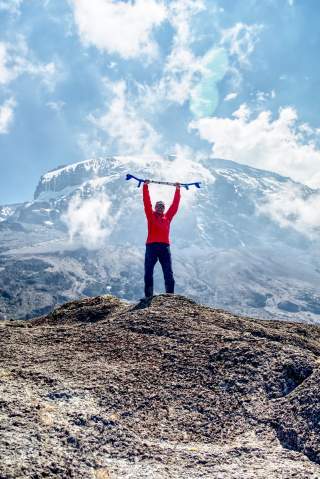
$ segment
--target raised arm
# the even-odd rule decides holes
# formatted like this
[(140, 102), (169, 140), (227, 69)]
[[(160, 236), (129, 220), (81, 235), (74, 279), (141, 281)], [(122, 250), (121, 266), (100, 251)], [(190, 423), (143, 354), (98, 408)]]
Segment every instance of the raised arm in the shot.
[(180, 185), (178, 184), (177, 183), (173, 201), (166, 214), (166, 215), (169, 219), (171, 221), (174, 215), (177, 213), (180, 201), (181, 196), (180, 189)]
[(147, 218), (149, 219), (152, 215), (152, 205), (149, 192), (148, 184), (147, 180), (143, 185), (143, 198), (145, 213)]

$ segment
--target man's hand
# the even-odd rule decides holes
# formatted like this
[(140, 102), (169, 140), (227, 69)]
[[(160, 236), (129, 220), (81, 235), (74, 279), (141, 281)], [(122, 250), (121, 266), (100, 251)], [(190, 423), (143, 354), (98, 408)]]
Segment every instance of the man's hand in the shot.
[(175, 184), (176, 188), (180, 189), (181, 186), (179, 182), (176, 182)]
[(146, 185), (149, 185), (150, 184), (150, 180), (149, 179), (145, 179), (144, 181)]

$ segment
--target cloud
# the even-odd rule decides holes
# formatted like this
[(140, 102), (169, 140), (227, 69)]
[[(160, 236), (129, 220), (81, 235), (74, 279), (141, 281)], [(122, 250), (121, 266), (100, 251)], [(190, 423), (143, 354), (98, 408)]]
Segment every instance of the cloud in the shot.
[(0, 11), (7, 11), (12, 14), (19, 14), (20, 12), (20, 7), (23, 1), (24, 0), (0, 0)]
[[(190, 100), (190, 109), (197, 118), (209, 114), (213, 114), (217, 106), (219, 99), (217, 84), (226, 74), (228, 66), (228, 60), (225, 49), (221, 46), (209, 48), (203, 55), (196, 55), (193, 51), (193, 44), (199, 41), (199, 21), (207, 11), (206, 1), (198, 0), (180, 0), (178, 1), (168, 2), (166, 9), (166, 19), (174, 30), (170, 51), (161, 67), (162, 71), (160, 79), (151, 84), (145, 83), (136, 83), (137, 96), (136, 106), (139, 102), (139, 109), (140, 114), (144, 112), (148, 115), (158, 113), (166, 109), (173, 103), (181, 105)], [(104, 3), (104, 8), (117, 8), (108, 1)], [(83, 2), (74, 3), (74, 7), (85, 6)], [(126, 9), (134, 7), (131, 3), (126, 5)], [(98, 8), (94, 1), (90, 8)], [(124, 6), (121, 1), (118, 6), (123, 10)], [(140, 2), (135, 2), (136, 7)]]
[(244, 23), (239, 22), (227, 29), (220, 29), (219, 31), (220, 37), (219, 46), (225, 49), (228, 56), (228, 76), (229, 88), (235, 91), (240, 91), (243, 80), (243, 71), (248, 69), (251, 64), (251, 56), (253, 53), (259, 40), (259, 35), (265, 26), (258, 24), (249, 25)]
[(6, 85), (10, 83), (18, 77), (23, 74), (40, 77), (43, 82), (51, 91), (55, 83), (58, 73), (56, 64), (52, 62), (45, 64), (39, 62), (33, 58), (33, 55), (28, 46), (24, 37), (19, 34), (14, 42), (9, 43), (5, 42), (0, 42), (0, 85)]
[(241, 104), (238, 110), (234, 111), (232, 115), (236, 118), (246, 120), (249, 118), (251, 112), (250, 111), (250, 110), (246, 104)]
[(237, 98), (238, 94), (239, 93), (234, 92), (230, 92), (232, 93), (227, 94), (224, 99), (224, 101), (230, 101), (236, 98)]
[(162, 2), (154, 0), (137, 0), (134, 2), (130, 2), (107, 0), (70, 0), (74, 10), (74, 17), (79, 33), (82, 42), (86, 45), (92, 45), (103, 51), (111, 54), (115, 53), (126, 59), (145, 57), (152, 58), (156, 57), (158, 51), (158, 47), (152, 36), (153, 30), (159, 26), (165, 20), (167, 15), (165, 6)]
[(181, 0), (169, 2), (168, 19), (175, 32), (172, 42), (172, 49), (166, 60), (164, 67), (164, 75), (161, 83), (160, 88), (164, 90), (166, 98), (171, 101), (183, 104), (189, 97), (191, 89), (194, 84), (195, 76), (202, 68), (200, 59), (195, 56), (191, 47), (196, 38), (195, 34), (192, 30), (192, 22), (194, 17), (205, 10), (205, 3), (201, 0)]
[[(199, 81), (199, 74), (207, 71), (202, 57), (196, 57), (193, 52), (191, 46), (194, 41), (198, 38), (192, 28), (193, 18), (197, 15), (205, 10), (205, 2), (201, 0), (180, 0), (178, 1), (168, 2), (163, 19), (167, 20), (174, 30), (170, 53), (167, 56), (162, 67), (162, 74), (159, 80), (150, 85), (146, 83), (136, 83), (137, 95), (136, 105), (139, 103), (139, 111), (149, 113), (147, 114), (158, 112), (168, 107), (169, 103), (176, 103), (180, 105), (189, 100), (192, 89)], [(110, 2), (106, 2), (105, 7), (112, 8), (118, 8)], [(132, 9), (133, 5), (126, 3), (126, 9)], [(132, 49), (136, 44), (131, 42), (129, 46)], [(122, 56), (127, 59), (130, 56), (123, 53)], [(124, 4), (120, 2), (121, 9), (124, 9)], [(140, 2), (133, 4), (137, 7)], [(161, 5), (159, 1), (157, 5)]]
[(286, 182), (280, 191), (270, 193), (266, 196), (264, 201), (257, 209), (258, 213), (269, 216), (283, 227), (290, 227), (303, 234), (311, 239), (318, 239), (320, 227), (320, 192), (315, 192), (307, 197), (306, 192), (300, 185), (293, 185)]
[(220, 31), (217, 27), (217, 32), (222, 36), (219, 43), (208, 48), (207, 52), (200, 56), (195, 55), (192, 48), (193, 44), (198, 40), (199, 35), (194, 26), (197, 15), (208, 15), (208, 8), (205, 2), (201, 0), (180, 0), (175, 2), (170, 2), (168, 9), (168, 19), (175, 31), (171, 51), (165, 64), (163, 76), (157, 86), (149, 92), (146, 98), (150, 103), (164, 99), (181, 105), (190, 99), (190, 109), (196, 118), (213, 115), (219, 101), (218, 83), (223, 79), (227, 72), (231, 73), (238, 83), (240, 75), (238, 69), (229, 61), (229, 57), (234, 58), (241, 64), (249, 64), (249, 58), (258, 40), (258, 35), (262, 28), (262, 25), (249, 25), (242, 23), (237, 23), (233, 27)]
[(40, 77), (43, 84), (47, 87), (49, 91), (53, 91), (59, 76), (59, 72), (57, 66), (55, 62), (50, 62), (46, 64), (42, 64), (38, 63), (34, 64), (28, 61), (26, 64), (25, 72), (30, 75)]
[(0, 134), (7, 134), (11, 125), (13, 121), (14, 115), (14, 108), (16, 104), (15, 100), (13, 98), (9, 98), (1, 107), (0, 105)]
[(70, 242), (74, 243), (78, 246), (80, 245), (89, 249), (97, 249), (101, 247), (111, 233), (116, 221), (111, 212), (111, 203), (105, 193), (99, 193), (93, 198), (83, 199), (76, 195), (69, 203), (67, 212), (62, 217), (62, 221), (67, 225), (68, 229)]
[(0, 84), (6, 84), (10, 82), (16, 76), (13, 69), (9, 67), (9, 58), (7, 50), (7, 46), (4, 42), (0, 42)]
[[(190, 128), (197, 130), (201, 138), (212, 143), (212, 154), (217, 157), (233, 160), (237, 162), (258, 168), (276, 172), (312, 187), (320, 187), (320, 152), (317, 148), (315, 139), (319, 137), (319, 131), (308, 125), (304, 124), (304, 128), (299, 128), (297, 111), (293, 108), (289, 107), (279, 109), (278, 116), (273, 119), (270, 111), (262, 111), (256, 117), (252, 117), (252, 113), (244, 103), (238, 110), (233, 113), (234, 118), (222, 118), (218, 117), (204, 118), (190, 123)], [(310, 131), (314, 135), (310, 138)]]
[[(202, 164), (202, 160), (207, 159), (207, 153), (196, 150), (196, 151), (191, 148), (184, 145), (176, 144), (172, 150), (173, 153), (171, 162), (163, 162), (163, 166), (160, 170), (164, 178), (171, 178), (167, 181), (178, 181), (184, 183), (198, 181), (202, 182), (203, 187), (207, 186), (215, 182), (215, 177), (206, 166)], [(184, 202), (192, 199), (193, 195), (187, 195), (189, 196), (184, 198)]]
[(106, 86), (113, 94), (113, 98), (108, 106), (107, 112), (101, 116), (90, 115), (89, 119), (93, 125), (106, 135), (109, 139), (109, 143), (117, 147), (117, 151), (121, 154), (144, 154), (153, 153), (157, 148), (160, 142), (161, 137), (151, 125), (146, 120), (142, 118), (137, 105), (129, 99), (126, 84), (123, 80), (115, 83), (106, 82)]
[(243, 65), (249, 65), (249, 56), (253, 53), (255, 46), (258, 41), (258, 36), (264, 26), (255, 24), (251, 25), (245, 24), (238, 21), (232, 28), (222, 30), (221, 39), (221, 45), (226, 47), (231, 55), (237, 58), (238, 62)]
[(141, 85), (141, 102), (147, 110), (154, 112), (165, 108), (172, 103), (182, 105), (188, 101), (191, 113), (197, 118), (213, 114), (219, 102), (218, 82), (222, 80), (228, 69), (228, 58), (225, 48), (218, 46), (211, 46), (203, 55), (196, 55), (193, 50), (193, 44), (199, 41), (198, 23), (207, 13), (207, 8), (204, 1), (190, 0), (181, 0), (170, 2), (168, 6), (168, 20), (175, 31), (170, 52), (166, 59), (160, 80), (151, 86)]
[(52, 110), (58, 113), (61, 112), (65, 105), (65, 102), (60, 100), (56, 101), (51, 101), (46, 103), (47, 106)]
[(202, 70), (201, 79), (194, 87), (191, 92), (190, 109), (193, 114), (196, 118), (200, 118), (213, 115), (218, 105), (219, 99), (219, 93), (217, 84), (223, 79), (228, 69), (228, 58), (226, 52), (223, 48), (213, 48), (207, 52), (201, 60)]
[(168, 3), (167, 16), (168, 14), (168, 20), (174, 31), (170, 52), (167, 56), (164, 63), (160, 80), (150, 86), (146, 85), (140, 86), (141, 94), (141, 102), (149, 111), (163, 109), (171, 103), (182, 105), (189, 100), (190, 96), (192, 90), (199, 81), (199, 77), (205, 70), (201, 56), (197, 57), (193, 52), (192, 45), (197, 39), (197, 34), (193, 30), (193, 18), (205, 10), (205, 2), (201, 0), (180, 0)]
[(257, 91), (256, 93), (256, 97), (257, 103), (258, 103), (262, 104), (275, 98), (276, 96), (275, 90), (271, 90), (270, 92)]
[[(218, 85), (228, 72), (233, 77), (234, 89), (238, 87), (242, 78), (238, 66), (248, 65), (250, 56), (254, 50), (259, 34), (262, 29), (262, 25), (237, 23), (231, 28), (222, 30), (216, 25), (216, 34), (222, 38), (215, 45), (209, 46), (206, 52), (202, 55), (196, 55), (192, 45), (197, 42), (201, 33), (197, 30), (200, 19), (204, 19), (204, 15), (208, 15), (208, 7), (204, 1), (190, 0), (181, 0), (168, 3), (168, 20), (175, 31), (171, 51), (165, 62), (161, 79), (155, 85), (142, 87), (143, 94), (142, 103), (151, 109), (164, 108), (167, 102), (181, 105), (190, 100), (189, 108), (195, 119), (213, 115), (219, 103), (219, 92)], [(234, 93), (226, 101), (233, 99), (238, 94)], [(212, 25), (214, 25), (214, 17), (212, 17)], [(210, 15), (214, 12), (210, 9)]]

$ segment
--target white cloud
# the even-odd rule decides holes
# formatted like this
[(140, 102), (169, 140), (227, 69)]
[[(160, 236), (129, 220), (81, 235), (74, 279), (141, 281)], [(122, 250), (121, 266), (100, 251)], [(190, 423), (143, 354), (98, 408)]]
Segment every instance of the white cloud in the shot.
[(205, 3), (201, 0), (177, 0), (179, 1), (170, 2), (169, 7), (168, 18), (175, 31), (172, 43), (172, 48), (164, 67), (164, 74), (159, 86), (167, 100), (181, 104), (188, 100), (192, 89), (195, 83), (195, 75), (204, 70), (202, 65), (201, 58), (197, 58), (194, 54), (191, 47), (195, 39), (195, 35), (192, 29), (192, 21), (194, 17), (205, 9)]
[(193, 18), (205, 9), (205, 3), (201, 0), (181, 0), (169, 2), (167, 13), (168, 19), (175, 32), (172, 41), (171, 50), (165, 61), (161, 78), (153, 86), (140, 85), (141, 103), (149, 111), (162, 109), (170, 103), (176, 103), (181, 105), (189, 99), (192, 89), (199, 80), (199, 75), (204, 72), (205, 68), (201, 57), (196, 57), (191, 49), (192, 44), (197, 38), (192, 28)]
[[(173, 181), (178, 181), (188, 183), (188, 182), (201, 181), (204, 186), (215, 182), (215, 178), (207, 167), (201, 163), (202, 160), (207, 159), (207, 153), (196, 150), (196, 151), (187, 146), (176, 144), (173, 150), (174, 158), (171, 162), (163, 162), (163, 169), (162, 173), (164, 178), (169, 178)], [(188, 201), (187, 197), (184, 201)]]
[(1, 107), (0, 105), (0, 134), (5, 134), (9, 132), (9, 129), (13, 121), (14, 115), (14, 108), (16, 105), (15, 99), (11, 98), (5, 102)]
[(257, 102), (262, 103), (264, 103), (270, 100), (270, 99), (274, 99), (276, 96), (276, 94), (274, 90), (272, 90), (269, 92), (257, 91), (256, 94), (256, 98)]
[(239, 119), (241, 119), (245, 120), (249, 118), (250, 114), (250, 110), (246, 104), (241, 104), (239, 108), (237, 110), (233, 112), (233, 116)]
[(307, 133), (299, 128), (297, 111), (289, 107), (280, 109), (277, 118), (273, 119), (270, 111), (263, 111), (253, 118), (250, 111), (246, 105), (242, 105), (234, 114), (234, 118), (223, 118), (215, 117), (201, 119), (190, 124), (190, 128), (198, 130), (199, 136), (212, 144), (212, 152), (214, 156), (229, 159), (244, 164), (278, 173), (313, 187), (320, 187), (320, 152), (317, 148), (315, 141), (309, 138), (311, 128), (315, 137), (319, 136), (318, 130), (309, 127)]
[(12, 14), (19, 14), (20, 12), (20, 7), (23, 1), (24, 0), (0, 0), (0, 11), (7, 11), (11, 13)]
[(228, 48), (230, 54), (235, 56), (241, 64), (248, 64), (250, 56), (254, 50), (255, 46), (258, 41), (258, 36), (264, 26), (255, 24), (250, 25), (239, 22), (232, 27), (222, 31), (221, 40), (220, 44)]
[(46, 64), (41, 63), (34, 59), (32, 53), (28, 47), (24, 37), (20, 35), (16, 37), (15, 43), (10, 43), (0, 42), (0, 84), (5, 85), (10, 83), (22, 74), (26, 74), (39, 77), (48, 88), (52, 89), (55, 83), (58, 71), (55, 63), (51, 62)]
[(157, 55), (158, 47), (152, 37), (153, 30), (161, 24), (166, 18), (166, 8), (162, 2), (154, 0), (138, 0), (128, 3), (122, 1), (118, 2), (111, 0), (70, 0), (74, 10), (74, 16), (82, 42), (87, 45), (93, 45), (99, 49), (111, 53), (116, 53), (126, 59), (133, 58), (146, 57), (153, 58)]
[(239, 93), (234, 92), (230, 92), (232, 93), (227, 94), (224, 99), (226, 101), (230, 101), (236, 98), (237, 98), (238, 94)]
[(168, 2), (167, 10), (167, 19), (174, 31), (170, 52), (164, 62), (161, 78), (152, 85), (144, 84), (136, 84), (141, 112), (156, 113), (165, 109), (172, 103), (182, 105), (191, 98), (190, 106), (196, 106), (197, 111), (202, 111), (201, 104), (206, 104), (206, 110), (214, 111), (218, 101), (218, 91), (215, 84), (225, 75), (227, 65), (227, 58), (224, 48), (217, 47), (210, 48), (203, 56), (196, 56), (193, 52), (192, 44), (200, 39), (195, 26), (195, 16), (205, 13), (207, 9), (205, 1), (201, 0), (180, 0)]
[(300, 185), (293, 185), (286, 182), (280, 191), (270, 193), (265, 199), (264, 203), (258, 207), (258, 212), (267, 215), (277, 222), (283, 227), (289, 227), (293, 228), (304, 235), (312, 239), (318, 239), (320, 227), (320, 193), (315, 193), (307, 197)]
[(206, 8), (205, 2), (202, 0), (178, 0), (169, 2), (169, 12), (168, 14), (170, 22), (176, 31), (173, 42), (175, 47), (187, 46), (193, 43), (195, 39), (195, 34), (192, 30), (191, 26), (193, 17), (199, 13), (204, 11)]
[(65, 106), (65, 102), (61, 101), (51, 101), (46, 103), (47, 106), (52, 110), (59, 113), (64, 107)]
[(77, 195), (70, 201), (67, 212), (61, 218), (68, 227), (70, 242), (78, 245), (82, 245), (88, 249), (96, 249), (102, 247), (104, 243), (112, 231), (116, 220), (110, 212), (111, 207), (111, 203), (105, 193), (99, 193), (94, 197), (86, 199), (82, 199)]
[(8, 55), (6, 43), (0, 42), (0, 84), (6, 84), (10, 82), (15, 76), (15, 74), (13, 70), (8, 67), (9, 60)]
[(193, 51), (193, 45), (199, 38), (196, 19), (198, 15), (204, 15), (207, 10), (206, 2), (199, 0), (181, 0), (168, 3), (168, 20), (175, 31), (172, 42), (172, 46), (163, 68), (163, 73), (159, 81), (151, 86), (140, 85), (141, 103), (146, 110), (155, 112), (164, 109), (172, 102), (181, 105), (190, 100), (189, 108), (193, 115), (198, 118), (213, 114), (219, 102), (219, 92), (217, 86), (218, 82), (223, 78), (229, 68), (226, 50), (220, 46), (214, 46), (210, 48), (202, 55), (195, 55)]
[(191, 148), (187, 146), (176, 144), (171, 151), (171, 160), (162, 160), (157, 167), (158, 174), (161, 174), (163, 179), (174, 182), (176, 181), (183, 182), (204, 181), (210, 183), (214, 182), (215, 178), (205, 166), (201, 164), (201, 160), (207, 158), (207, 154), (203, 152), (195, 151)]
[(136, 105), (130, 101), (127, 95), (127, 88), (124, 81), (106, 84), (110, 88), (114, 95), (106, 113), (101, 116), (97, 117), (91, 114), (89, 117), (90, 122), (109, 137), (110, 142), (117, 146), (117, 151), (121, 154), (144, 154), (153, 153), (159, 144), (160, 140), (160, 136), (150, 124), (142, 118)]
[(38, 63), (34, 64), (30, 62), (26, 62), (25, 67), (25, 72), (31, 75), (40, 77), (42, 81), (50, 91), (53, 91), (59, 74), (57, 66), (55, 62), (50, 62), (46, 64), (42, 64)]

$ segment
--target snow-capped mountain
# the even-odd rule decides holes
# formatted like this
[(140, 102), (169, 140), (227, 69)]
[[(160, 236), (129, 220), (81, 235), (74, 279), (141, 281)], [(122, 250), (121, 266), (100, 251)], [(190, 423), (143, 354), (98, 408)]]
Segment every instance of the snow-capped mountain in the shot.
[[(101, 159), (94, 159), (60, 167), (41, 176), (32, 202), (0, 208), (0, 317), (30, 317), (51, 310), (55, 305), (80, 296), (111, 293), (130, 300), (141, 298), (143, 291), (143, 263), (146, 228), (140, 189), (135, 181), (125, 182), (125, 174), (131, 172), (142, 178), (147, 177), (184, 181), (202, 180), (201, 190), (182, 190), (181, 207), (172, 224), (171, 238), (177, 292), (214, 306), (257, 317), (269, 318), (273, 317), (316, 322), (320, 319), (320, 295), (318, 291), (320, 276), (320, 262), (315, 243), (302, 230), (276, 222), (266, 206), (273, 195), (285, 195), (287, 190), (295, 188), (306, 198), (316, 194), (314, 190), (273, 173), (252, 168), (221, 159), (209, 159), (198, 162), (169, 159), (165, 161), (155, 158), (114, 157)], [(172, 188), (149, 185), (153, 201), (161, 198), (169, 205), (173, 194)], [(162, 274), (157, 265), (155, 273), (156, 292), (163, 291)]]

